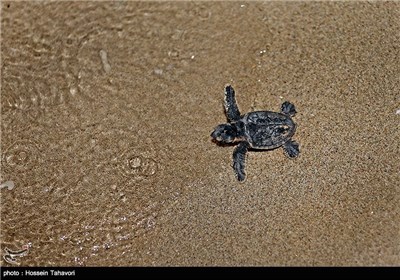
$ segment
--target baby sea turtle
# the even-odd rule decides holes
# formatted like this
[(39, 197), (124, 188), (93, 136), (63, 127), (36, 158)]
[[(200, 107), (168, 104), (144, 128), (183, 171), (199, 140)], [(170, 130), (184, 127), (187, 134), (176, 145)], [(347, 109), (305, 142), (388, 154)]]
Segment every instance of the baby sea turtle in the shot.
[(245, 170), (245, 155), (249, 148), (270, 150), (282, 146), (286, 155), (290, 158), (296, 158), (299, 154), (299, 144), (291, 139), (295, 132), (296, 126), (292, 119), (296, 112), (294, 105), (286, 101), (281, 106), (281, 112), (261, 111), (256, 111), (241, 115), (236, 102), (234, 88), (230, 85), (225, 86), (225, 112), (229, 123), (218, 125), (212, 133), (211, 136), (213, 140), (222, 143), (239, 143), (233, 153), (233, 168), (239, 181), (243, 181), (246, 177)]

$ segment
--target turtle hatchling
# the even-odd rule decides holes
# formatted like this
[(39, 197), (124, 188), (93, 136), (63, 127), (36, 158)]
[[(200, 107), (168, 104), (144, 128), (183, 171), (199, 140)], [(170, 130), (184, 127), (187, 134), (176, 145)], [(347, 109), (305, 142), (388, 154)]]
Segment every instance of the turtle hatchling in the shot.
[(218, 125), (212, 133), (211, 136), (213, 140), (223, 144), (238, 143), (233, 153), (233, 166), (236, 176), (239, 181), (244, 181), (246, 177), (245, 168), (245, 157), (248, 149), (269, 150), (282, 147), (286, 155), (290, 158), (296, 158), (299, 154), (299, 144), (291, 139), (296, 129), (296, 125), (292, 119), (296, 112), (294, 105), (286, 101), (281, 106), (281, 112), (263, 111), (256, 111), (241, 115), (236, 102), (234, 88), (230, 85), (225, 85), (225, 94), (224, 105), (228, 123)]

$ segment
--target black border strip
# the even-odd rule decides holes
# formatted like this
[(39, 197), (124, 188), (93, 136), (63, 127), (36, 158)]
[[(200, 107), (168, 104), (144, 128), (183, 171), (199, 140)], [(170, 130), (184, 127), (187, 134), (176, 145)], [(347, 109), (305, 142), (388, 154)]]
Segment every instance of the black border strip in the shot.
[(369, 277), (374, 276), (387, 279), (395, 279), (395, 275), (400, 275), (400, 271), (399, 267), (1, 267), (1, 279), (8, 279), (46, 278), (69, 279), (89, 279), (96, 276), (103, 277), (118, 277), (118, 279), (133, 279), (139, 276), (145, 276), (160, 275), (161, 277), (176, 276), (188, 276), (192, 278), (196, 276), (205, 276), (240, 277), (259, 276), (264, 279), (276, 276), (284, 277), (285, 276), (292, 276), (296, 277), (305, 276), (315, 276), (319, 279), (334, 275), (353, 276), (359, 278), (364, 276)]

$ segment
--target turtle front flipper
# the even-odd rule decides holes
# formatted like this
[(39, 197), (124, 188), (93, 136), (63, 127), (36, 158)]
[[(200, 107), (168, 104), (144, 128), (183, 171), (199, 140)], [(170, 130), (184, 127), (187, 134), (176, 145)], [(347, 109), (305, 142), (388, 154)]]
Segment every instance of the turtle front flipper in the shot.
[(245, 142), (240, 142), (238, 146), (235, 149), (233, 153), (233, 168), (235, 172), (236, 176), (239, 181), (244, 181), (246, 177), (245, 168), (245, 157), (249, 147), (249, 143)]
[(285, 101), (281, 106), (281, 112), (286, 115), (292, 116), (292, 117), (297, 113), (295, 108), (294, 104), (291, 103), (287, 101)]
[(235, 92), (232, 86), (230, 85), (226, 85), (225, 88), (225, 100), (224, 98), (225, 103), (224, 103), (226, 115), (229, 122), (234, 122), (239, 120), (240, 118), (240, 112), (237, 105), (235, 97)]
[(283, 148), (286, 155), (290, 158), (294, 158), (298, 156), (300, 152), (299, 148), (299, 144), (297, 142), (290, 140), (283, 145)]

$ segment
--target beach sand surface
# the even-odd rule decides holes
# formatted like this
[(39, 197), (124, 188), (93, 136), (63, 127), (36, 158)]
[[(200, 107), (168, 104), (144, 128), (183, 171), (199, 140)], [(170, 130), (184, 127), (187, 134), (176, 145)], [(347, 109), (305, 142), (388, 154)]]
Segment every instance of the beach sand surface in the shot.
[[(400, 80), (400, 4), (395, 2), (127, 2), (61, 1), (27, 2), (1, 1), (1, 183), (14, 182), (14, 188), (1, 187), (1, 266), (46, 266), (400, 266), (399, 164)], [(211, 141), (210, 134), (217, 125), (226, 122), (223, 106), (224, 87), (232, 83), (242, 113), (257, 110), (279, 111), (282, 101), (295, 103), (297, 130), (293, 139), (300, 143), (301, 155), (295, 159), (288, 159), (281, 149), (247, 153), (247, 180), (242, 184), (236, 180), (232, 167), (233, 146), (220, 146)], [(19, 250), (30, 247), (26, 255), (16, 256), (14, 264), (8, 263), (5, 248)]]

